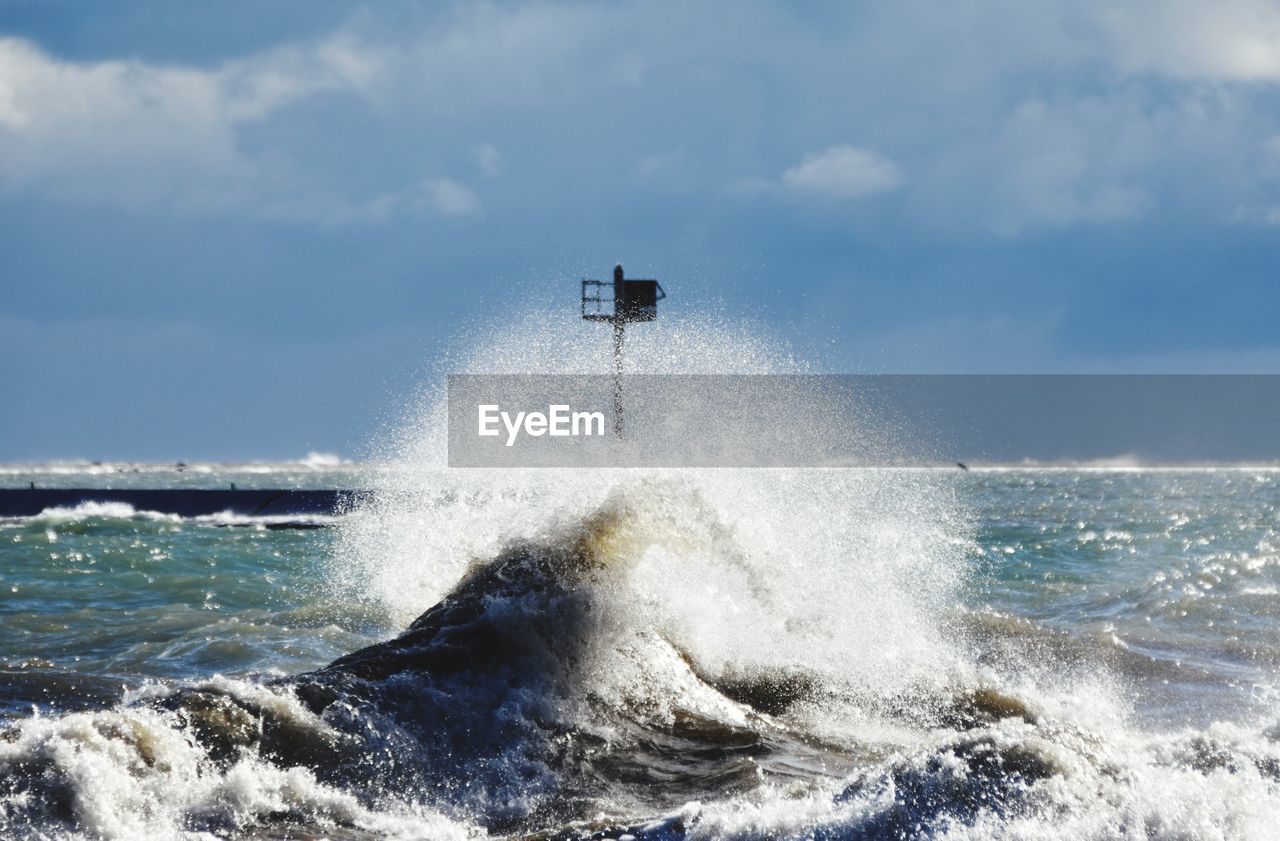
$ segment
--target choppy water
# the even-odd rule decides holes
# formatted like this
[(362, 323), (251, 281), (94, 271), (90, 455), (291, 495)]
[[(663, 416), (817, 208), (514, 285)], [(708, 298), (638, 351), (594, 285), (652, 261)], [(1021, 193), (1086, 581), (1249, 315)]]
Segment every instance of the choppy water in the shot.
[[(1280, 822), (1280, 553), (1280, 470), (724, 471), (708, 475), (418, 474), (411, 484), (348, 466), (340, 484), (389, 485), (377, 508), (322, 529), (294, 530), (234, 517), (188, 521), (116, 507), (83, 507), (0, 524), (0, 825), (8, 836), (460, 837), (546, 833), (568, 837), (998, 837), (1271, 838)], [(282, 465), (270, 483), (305, 484), (311, 473)], [(187, 482), (190, 475), (155, 471), (149, 485)], [(220, 487), (231, 475), (210, 467), (207, 484)]]
[[(323, 528), (297, 530), (231, 516), (185, 521), (119, 508), (83, 507), (0, 524), (0, 837), (474, 838), (994, 838), (1273, 839), (1280, 824), (1280, 536), (1280, 470), (948, 470), (444, 471), (443, 388), (428, 388), (388, 432), (375, 468), (316, 458), (293, 465), (54, 465), (0, 471), (11, 484), (368, 488), (371, 505)], [(461, 348), (441, 369), (493, 373), (609, 371), (608, 339), (564, 315), (530, 313)], [(648, 373), (765, 373), (807, 371), (751, 327), (672, 319), (628, 338), (628, 357)]]

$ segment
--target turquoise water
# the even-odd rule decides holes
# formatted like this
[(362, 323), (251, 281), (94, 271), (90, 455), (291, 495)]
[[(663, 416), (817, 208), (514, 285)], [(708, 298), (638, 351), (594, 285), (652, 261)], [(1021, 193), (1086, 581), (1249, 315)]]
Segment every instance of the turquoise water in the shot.
[[(132, 708), (138, 699), (227, 678), (251, 694), (396, 634), (453, 587), (463, 572), (519, 538), (559, 547), (595, 505), (635, 512), (648, 549), (628, 557), (624, 583), (609, 584), (609, 635), (639, 622), (636, 640), (586, 660), (626, 656), (592, 675), (591, 699), (651, 686), (638, 710), (714, 692), (673, 673), (669, 655), (643, 646), (671, 644), (711, 685), (737, 699), (718, 679), (804, 672), (823, 687), (805, 714), (776, 712), (775, 725), (805, 732), (794, 744), (842, 744), (820, 759), (784, 749), (787, 780), (801, 767), (822, 767), (807, 788), (771, 789), (779, 765), (761, 761), (763, 788), (748, 797), (737, 783), (710, 799), (705, 788), (675, 788), (637, 807), (632, 797), (584, 788), (626, 823), (697, 799), (702, 811), (659, 821), (652, 837), (739, 837), (894, 837), (906, 815), (938, 837), (1265, 837), (1259, 828), (1276, 824), (1280, 671), (1280, 469), (1030, 469), (785, 472), (767, 480), (696, 476), (636, 486), (607, 474), (579, 476), (563, 491), (517, 476), (390, 478), (374, 468), (257, 466), (253, 469), (76, 467), (8, 472), (6, 483), (75, 486), (383, 487), (394, 502), (301, 530), (234, 516), (186, 520), (114, 506), (86, 506), (0, 522), (0, 707), (27, 768), (40, 747), (71, 738), (58, 717)], [(912, 801), (903, 786), (936, 785), (938, 756), (968, 756), (952, 742), (977, 732), (954, 725), (944, 710), (979, 691), (994, 692), (1027, 723), (989, 722), (982, 738), (1052, 755), (1057, 769), (1088, 755), (1089, 771), (1062, 772), (1057, 795), (1023, 780), (1016, 795), (1041, 798), (987, 814), (959, 794)], [(504, 834), (511, 804), (419, 793), (389, 804), (355, 786), (318, 775), (306, 785), (356, 798), (346, 819), (305, 805), (287, 809), (292, 824), (371, 834)], [(196, 806), (150, 793), (148, 833), (253, 833), (273, 808), (255, 806), (217, 822)], [(50, 824), (71, 832), (126, 837), (140, 826), (86, 806), (80, 817)], [(878, 811), (862, 778), (874, 771), (895, 782), (898, 806)], [(517, 800), (541, 804), (555, 785), (533, 781)], [(10, 803), (12, 826), (44, 826)], [(1200, 749), (1225, 754), (1224, 764), (1200, 768)], [(254, 758), (255, 786), (278, 785)], [(436, 758), (414, 773), (454, 774)], [(1050, 829), (1062, 809), (1080, 820)], [(389, 732), (383, 717), (363, 728)], [(1202, 821), (1180, 836), (1178, 821)], [(1115, 756), (1091, 757), (1103, 742)]]
[(971, 609), (997, 612), (1026, 621), (1028, 628), (1054, 631), (1092, 649), (1111, 665), (1124, 669), (1144, 713), (1169, 725), (1267, 711), (1275, 704), (1280, 643), (1280, 470), (1162, 470), (1019, 470), (978, 474), (962, 483), (962, 492), (975, 513), (977, 554), (966, 601)]
[[(319, 528), (276, 528), (272, 520), (228, 516), (185, 520), (115, 504), (50, 510), (38, 517), (0, 520), (0, 677), (7, 691), (0, 694), (0, 711), (9, 716), (27, 714), (31, 708), (68, 709), (118, 698), (122, 690), (150, 680), (178, 680), (219, 673), (242, 676), (299, 671), (315, 667), (393, 630), (384, 614), (366, 604), (345, 600), (326, 585), (334, 539), (331, 520), (314, 524)], [(117, 476), (59, 474), (66, 487), (208, 487), (212, 476), (167, 470)], [(319, 482), (359, 479), (353, 474), (275, 472), (218, 474), (215, 487), (317, 487)], [(48, 488), (52, 474), (42, 472), (21, 476)]]
[[(1128, 653), (1132, 669), (1147, 661), (1154, 681), (1146, 688), (1169, 721), (1242, 714), (1260, 699), (1271, 699), (1280, 656), (1280, 470), (1046, 470), (1012, 469), (948, 475), (954, 495), (974, 518), (963, 607), (976, 615), (1023, 620), (1026, 633), (1060, 634), (1102, 658), (1118, 659), (1108, 646)], [(201, 523), (129, 510), (78, 510), (0, 522), (0, 661), (10, 675), (87, 676), (96, 685), (194, 677), (218, 672), (238, 675), (310, 669), (395, 630), (387, 611), (331, 586), (334, 529), (270, 529), (269, 523), (231, 517)], [(362, 486), (368, 479), (360, 470), (294, 472), (261, 468), (258, 473), (159, 471), (58, 475), (69, 486), (291, 487)], [(33, 472), (12, 477), (46, 485), (53, 475)], [(11, 715), (31, 699), (0, 699)], [(988, 632), (1016, 633), (1017, 625), (995, 623)], [(1186, 695), (1162, 687), (1175, 675)], [(74, 703), (74, 699), (49, 696), (51, 705)]]

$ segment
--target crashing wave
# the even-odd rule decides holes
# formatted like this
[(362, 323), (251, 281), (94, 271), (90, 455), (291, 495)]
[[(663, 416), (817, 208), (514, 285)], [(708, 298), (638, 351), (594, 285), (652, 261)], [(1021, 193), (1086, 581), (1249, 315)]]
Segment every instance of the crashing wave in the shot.
[(177, 688), (151, 687), (111, 709), (29, 718), (0, 734), (0, 834), (121, 838), (183, 836), (472, 837), (485, 834), (550, 838), (719, 838), (1266, 837), (1280, 811), (1280, 732), (1225, 725), (1167, 735), (1142, 734), (1115, 720), (1073, 715), (1030, 687), (962, 665), (934, 679), (921, 672), (897, 682), (853, 679), (820, 657), (790, 662), (712, 656), (692, 645), (630, 583), (654, 550), (686, 557), (713, 551), (721, 565), (740, 567), (752, 597), (767, 605), (777, 598), (771, 581), (751, 569), (712, 509), (690, 488), (643, 486), (616, 493), (590, 514), (536, 540), (511, 543), (494, 557), (474, 563), (446, 595), (394, 639), (356, 651), (314, 671), (258, 684), (219, 678)]

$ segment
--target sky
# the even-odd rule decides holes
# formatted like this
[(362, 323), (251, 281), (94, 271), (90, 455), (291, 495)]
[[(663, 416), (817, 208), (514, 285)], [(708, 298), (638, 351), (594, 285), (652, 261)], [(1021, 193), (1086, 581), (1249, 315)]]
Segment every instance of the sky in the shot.
[(738, 2), (333, 3), (322, 0), (230, 3), (0, 0), (0, 462), (61, 458), (161, 460), (291, 458), (316, 450), (356, 456), (466, 325), (509, 307), (575, 305), (579, 277), (606, 277), (615, 262), (664, 282), (670, 313), (707, 306), (764, 323), (827, 371), (853, 373), (1280, 373), (1280, 3), (1253, 0), (811, 3)]

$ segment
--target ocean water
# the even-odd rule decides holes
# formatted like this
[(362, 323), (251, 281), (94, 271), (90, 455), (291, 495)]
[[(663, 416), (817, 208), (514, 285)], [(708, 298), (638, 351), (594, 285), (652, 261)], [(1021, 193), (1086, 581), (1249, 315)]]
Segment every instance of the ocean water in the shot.
[[(372, 490), (370, 506), (345, 516), (301, 522), (222, 516), (185, 520), (115, 505), (89, 505), (0, 522), (0, 838), (639, 838), (1273, 839), (1280, 829), (1280, 470), (1272, 468), (1067, 468), (606, 471), (442, 469), (439, 390), (425, 389), (388, 435), (377, 461), (357, 465), (324, 458), (279, 465), (47, 465), (4, 468), (0, 482), (65, 486), (356, 487)], [(795, 364), (739, 329), (705, 324), (636, 340), (634, 352), (652, 368), (669, 359), (701, 359), (706, 370), (789, 371)], [(547, 370), (592, 352), (566, 331), (550, 341), (517, 331), (500, 342), (481, 336), (454, 370)]]
[[(756, 471), (744, 475), (457, 477), (443, 472), (411, 497), (308, 530), (232, 516), (190, 520), (96, 504), (0, 522), (0, 819), (7, 837), (520, 836), (542, 830), (577, 838), (613, 829), (641, 837), (1038, 837), (1271, 838), (1280, 824), (1280, 729), (1276, 704), (1280, 657), (1280, 471), (1268, 469), (1019, 469), (994, 470)], [(289, 486), (308, 477), (285, 464), (270, 479)], [(754, 506), (775, 495), (782, 510), (761, 518)], [(152, 485), (180, 484), (185, 476), (155, 470)], [(382, 643), (346, 664), (340, 657)]]

